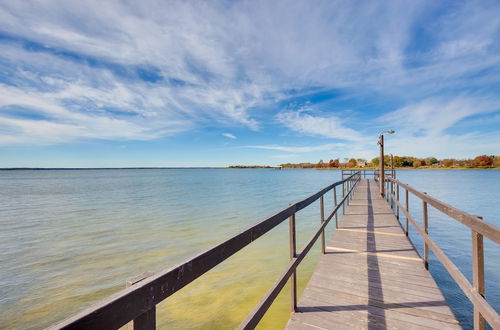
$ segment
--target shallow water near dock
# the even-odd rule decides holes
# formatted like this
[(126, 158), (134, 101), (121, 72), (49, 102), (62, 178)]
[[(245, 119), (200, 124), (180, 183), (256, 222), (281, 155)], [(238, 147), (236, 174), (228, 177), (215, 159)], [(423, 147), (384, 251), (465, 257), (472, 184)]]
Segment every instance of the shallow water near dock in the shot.
[[(63, 319), (124, 288), (126, 280), (146, 271), (155, 272), (172, 267), (287, 206), (340, 179), (339, 171), (253, 169), (126, 169), (120, 170), (44, 170), (0, 171), (0, 322), (0, 328), (40, 329)], [(286, 221), (157, 306), (157, 323), (159, 328), (228, 329), (237, 327), (282, 272), (288, 261), (288, 225)], [(467, 212), (480, 215), (487, 221), (500, 225), (500, 171), (476, 170), (398, 170), (399, 179), (441, 200)], [(429, 233), (470, 280), (471, 276), (471, 233), (467, 227), (430, 208), (429, 213)], [(472, 306), (431, 252), (430, 270), (464, 328), (471, 328)], [(495, 309), (500, 310), (500, 247), (485, 238), (486, 298)], [(273, 329), (284, 327), (289, 317), (289, 290), (286, 286), (260, 324), (260, 328)], [(298, 249), (310, 238), (319, 223), (319, 203), (315, 203), (296, 214)], [(299, 295), (306, 284), (319, 257), (319, 244), (311, 250), (299, 268), (298, 277)], [(410, 197), (410, 212), (421, 221), (422, 208), (421, 201)], [(422, 241), (410, 226), (410, 234), (419, 252), (423, 251)], [(332, 211), (333, 202), (331, 194), (325, 196), (326, 212)], [(327, 240), (331, 237), (333, 223), (328, 227)]]

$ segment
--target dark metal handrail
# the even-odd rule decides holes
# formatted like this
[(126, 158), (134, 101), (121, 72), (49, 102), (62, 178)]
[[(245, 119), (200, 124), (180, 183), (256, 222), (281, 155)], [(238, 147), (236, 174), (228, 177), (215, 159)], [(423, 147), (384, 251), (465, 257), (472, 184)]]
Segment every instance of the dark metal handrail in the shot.
[[(293, 238), (293, 255), (290, 263), (285, 272), (261, 301), (250, 315), (242, 324), (257, 324), (293, 272), (295, 279), (295, 269), (309, 251), (316, 240), (321, 234), (323, 254), (325, 249), (324, 230), (326, 226), (336, 213), (340, 207), (349, 200), (360, 178), (360, 173), (356, 172), (347, 178), (329, 185), (318, 192), (302, 200), (292, 204), (273, 215), (252, 226), (217, 245), (176, 266), (152, 275), (143, 275), (128, 282), (126, 289), (119, 292), (88, 308), (83, 311), (52, 326), (48, 329), (106, 329), (119, 328), (133, 320), (134, 328), (149, 329), (154, 329), (156, 324), (155, 309), (157, 304), (190, 283), (281, 223), (288, 218), (294, 223), (290, 230), (291, 248)], [(295, 251), (295, 213), (310, 205), (320, 198), (321, 218), (321, 226), (306, 246), (298, 255)], [(324, 217), (324, 210), (323, 195), (333, 189), (335, 208), (325, 221)], [(337, 204), (336, 187), (342, 185), (342, 200)], [(296, 290), (292, 307), (296, 309)]]

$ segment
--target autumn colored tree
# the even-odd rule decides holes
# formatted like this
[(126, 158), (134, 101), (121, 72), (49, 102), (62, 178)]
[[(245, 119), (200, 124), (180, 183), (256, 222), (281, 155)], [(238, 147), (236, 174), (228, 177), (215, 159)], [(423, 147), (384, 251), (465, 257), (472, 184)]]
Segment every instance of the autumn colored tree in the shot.
[(414, 160), (412, 165), (414, 166), (412, 167), (418, 167), (422, 166), (422, 161), (418, 160)]
[(323, 160), (321, 160), (317, 163), (316, 168), (323, 168), (324, 166), (324, 164)]
[(454, 162), (454, 160), (452, 159), (444, 159), (442, 162), (443, 166), (448, 167), (449, 167), (453, 166)]
[(474, 158), (473, 163), (476, 166), (484, 167), (487, 166), (492, 166), (493, 164), (493, 158), (489, 156), (485, 155), (481, 155)]
[(352, 158), (349, 160), (349, 162), (350, 166), (348, 167), (354, 167), (358, 164), (357, 163), (356, 159)]
[(496, 156), (494, 160), (493, 165), (496, 167), (500, 167), (500, 156)]

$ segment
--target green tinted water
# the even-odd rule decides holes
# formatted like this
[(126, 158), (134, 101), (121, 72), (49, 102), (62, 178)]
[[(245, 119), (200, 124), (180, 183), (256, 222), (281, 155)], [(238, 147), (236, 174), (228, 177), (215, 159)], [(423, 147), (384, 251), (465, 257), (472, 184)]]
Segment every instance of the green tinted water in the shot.
[[(40, 329), (64, 318), (124, 288), (126, 280), (146, 271), (159, 271), (173, 266), (229, 237), (293, 202), (303, 198), (341, 177), (338, 171), (251, 169), (159, 169), (152, 170), (0, 171), (1, 196), (0, 205), (0, 328)], [(288, 261), (288, 226), (285, 222), (159, 305), (156, 311), (159, 328), (234, 328), (242, 321), (282, 272)], [(402, 180), (471, 213), (484, 215), (485, 219), (498, 225), (500, 171), (418, 171), (400, 171)], [(466, 228), (430, 210), (430, 234), (466, 274), (470, 276), (470, 233)], [(431, 269), (452, 307), (466, 327), (470, 327), (470, 304), (431, 255)], [(486, 261), (487, 299), (498, 309), (500, 302), (500, 275), (496, 270), (500, 264), (500, 249), (486, 241)], [(268, 329), (282, 328), (289, 318), (289, 291), (286, 287), (259, 326)], [(319, 206), (317, 202), (297, 214), (298, 247), (302, 247), (319, 223)], [(300, 268), (298, 276), (299, 292), (303, 289), (319, 257), (319, 246), (315, 246)], [(330, 196), (324, 200), (329, 211), (333, 203)], [(415, 200), (410, 209), (419, 210), (422, 206)], [(419, 249), (422, 245), (417, 236), (413, 237)]]

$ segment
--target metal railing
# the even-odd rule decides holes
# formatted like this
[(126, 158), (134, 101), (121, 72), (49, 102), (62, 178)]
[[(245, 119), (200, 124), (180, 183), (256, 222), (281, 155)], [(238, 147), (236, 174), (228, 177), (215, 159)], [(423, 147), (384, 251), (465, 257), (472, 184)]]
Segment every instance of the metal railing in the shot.
[[(424, 264), (427, 270), (429, 266), (429, 247), (474, 306), (474, 329), (485, 329), (485, 321), (489, 322), (493, 329), (500, 329), (500, 316), (485, 299), (484, 264), (483, 237), (488, 238), (495, 243), (500, 244), (500, 228), (483, 220), (480, 216), (471, 215), (452, 206), (442, 202), (394, 178), (387, 177), (385, 181), (386, 187), (386, 197), (396, 213), (398, 220), (400, 208), (406, 219), (404, 231), (408, 237), (409, 221), (413, 225), (424, 241)], [(436, 209), (470, 228), (472, 235), (472, 265), (473, 283), (472, 285), (458, 268), (429, 236), (428, 225), (429, 220), (428, 213), (428, 204)], [(409, 213), (409, 193), (422, 200), (423, 222), (423, 229)], [(405, 190), (405, 206), (400, 202), (400, 187)]]
[[(338, 209), (348, 203), (361, 177), (360, 172), (355, 172), (347, 178), (329, 185), (318, 192), (298, 202), (292, 204), (273, 215), (200, 254), (174, 267), (155, 274), (151, 273), (145, 273), (127, 282), (126, 289), (115, 294), (77, 314), (50, 327), (49, 329), (115, 329), (123, 326), (133, 320), (133, 329), (154, 329), (156, 325), (156, 305), (216, 266), (287, 219), (289, 219), (290, 253), (290, 262), (283, 273), (244, 321), (240, 324), (240, 329), (248, 329), (256, 326), (289, 279), (291, 283), (291, 305), (292, 311), (296, 310), (297, 299), (296, 280), (296, 269), (321, 235), (321, 251), (325, 254), (325, 228), (334, 216), (337, 220)], [(302, 250), (297, 254), (296, 247), (295, 214), (319, 199), (320, 203), (320, 226)], [(324, 195), (333, 190), (333, 210), (325, 219), (324, 208)], [(342, 186), (342, 200), (337, 201), (337, 186)]]
[[(369, 178), (371, 177), (376, 179), (377, 180), (380, 174), (380, 170), (378, 169), (369, 169), (349, 170), (344, 170), (343, 168), (342, 173), (342, 179), (344, 179), (344, 177), (348, 177), (357, 172), (360, 172), (360, 176), (363, 178)], [(392, 169), (387, 169), (384, 171), (385, 175), (385, 176), (396, 177), (396, 171)]]

